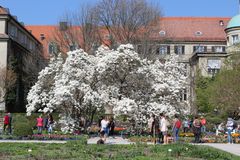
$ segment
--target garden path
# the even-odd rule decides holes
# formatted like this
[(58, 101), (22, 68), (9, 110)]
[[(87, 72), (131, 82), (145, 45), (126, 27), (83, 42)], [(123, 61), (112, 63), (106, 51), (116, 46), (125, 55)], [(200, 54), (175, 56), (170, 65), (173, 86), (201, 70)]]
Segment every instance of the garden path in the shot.
[[(122, 137), (117, 136), (115, 137), (108, 137), (105, 144), (133, 144), (135, 143), (131, 142), (127, 139), (122, 138)], [(97, 137), (93, 137), (87, 140), (89, 141), (86, 143), (91, 144), (97, 144), (97, 141), (101, 138)]]
[(240, 156), (240, 144), (228, 144), (224, 143), (226, 144), (220, 143), (204, 143), (201, 145), (205, 145), (213, 147), (227, 152)]

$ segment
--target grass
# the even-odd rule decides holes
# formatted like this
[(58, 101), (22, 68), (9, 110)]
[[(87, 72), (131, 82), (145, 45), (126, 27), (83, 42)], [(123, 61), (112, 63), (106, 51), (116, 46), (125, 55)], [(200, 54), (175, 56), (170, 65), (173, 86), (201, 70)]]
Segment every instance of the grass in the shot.
[(70, 141), (65, 144), (42, 144), (30, 143), (26, 144), (20, 143), (0, 143), (0, 159), (24, 160), (26, 159), (30, 160), (39, 159), (37, 160), (54, 159), (71, 159), (102, 160), (106, 159), (126, 160), (130, 159), (141, 160), (201, 160), (239, 160), (240, 158), (229, 153), (212, 148), (204, 146), (197, 146), (186, 144), (154, 145), (137, 144), (133, 145), (87, 145), (85, 140), (81, 140), (77, 141)]

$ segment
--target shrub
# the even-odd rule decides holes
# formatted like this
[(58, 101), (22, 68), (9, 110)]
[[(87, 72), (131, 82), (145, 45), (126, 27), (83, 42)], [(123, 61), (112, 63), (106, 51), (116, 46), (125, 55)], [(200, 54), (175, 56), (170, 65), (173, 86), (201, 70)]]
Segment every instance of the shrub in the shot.
[(33, 133), (32, 128), (28, 123), (18, 122), (20, 123), (15, 123), (14, 128), (14, 135), (19, 136), (24, 136), (22, 137), (26, 136), (34, 134)]
[(31, 125), (29, 120), (24, 116), (21, 114), (17, 114), (12, 118), (14, 118), (13, 121), (14, 133), (13, 131), (14, 135), (19, 136), (26, 136), (31, 135), (33, 134), (32, 129), (33, 126)]

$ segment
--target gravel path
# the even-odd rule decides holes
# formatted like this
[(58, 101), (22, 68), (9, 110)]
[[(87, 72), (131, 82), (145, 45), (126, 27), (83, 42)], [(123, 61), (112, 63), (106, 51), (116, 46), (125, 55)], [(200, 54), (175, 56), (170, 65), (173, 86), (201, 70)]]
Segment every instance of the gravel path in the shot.
[[(128, 139), (125, 139), (121, 137), (116, 136), (118, 137), (108, 137), (105, 144), (134, 144), (134, 143), (129, 141)], [(87, 140), (89, 141), (86, 143), (91, 144), (97, 144), (97, 141), (101, 138), (97, 137), (93, 137)]]

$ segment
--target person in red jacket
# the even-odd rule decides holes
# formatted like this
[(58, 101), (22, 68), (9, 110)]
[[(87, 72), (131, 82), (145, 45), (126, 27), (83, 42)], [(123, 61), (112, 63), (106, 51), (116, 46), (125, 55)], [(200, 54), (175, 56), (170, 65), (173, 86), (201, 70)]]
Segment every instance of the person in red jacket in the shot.
[(10, 118), (8, 114), (7, 113), (4, 117), (4, 129), (3, 127), (4, 131), (3, 129), (4, 133), (5, 133), (6, 128), (9, 128), (10, 120)]
[(204, 133), (206, 132), (206, 120), (202, 115), (201, 117), (201, 132)]

